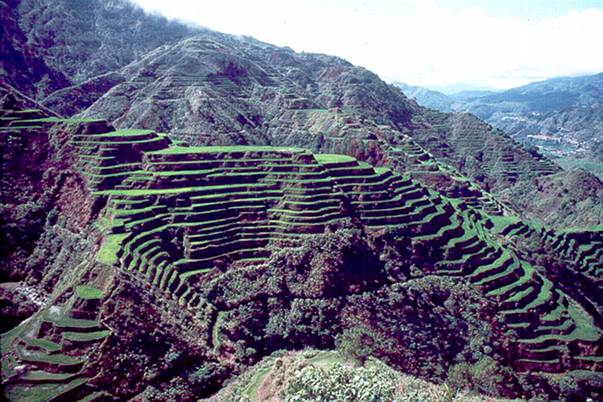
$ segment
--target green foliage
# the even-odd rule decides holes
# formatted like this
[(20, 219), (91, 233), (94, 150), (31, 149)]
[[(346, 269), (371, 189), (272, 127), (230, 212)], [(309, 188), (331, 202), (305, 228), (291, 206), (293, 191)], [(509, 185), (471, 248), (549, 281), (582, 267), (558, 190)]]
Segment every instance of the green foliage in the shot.
[(204, 153), (212, 154), (217, 153), (249, 152), (301, 152), (301, 148), (262, 146), (214, 146), (192, 147), (187, 147), (174, 146), (164, 149), (147, 153), (151, 155), (157, 154), (160, 155), (187, 154)]
[(188, 379), (192, 385), (197, 395), (206, 395), (216, 391), (225, 379), (228, 373), (228, 371), (225, 366), (215, 362), (207, 362), (193, 372)]
[(376, 357), (384, 355), (383, 351), (395, 346), (392, 341), (376, 334), (366, 327), (354, 327), (344, 331), (336, 336), (335, 343), (337, 349), (344, 355), (364, 365), (368, 358), (372, 356)]
[(305, 367), (293, 375), (285, 396), (285, 402), (307, 401), (312, 402), (335, 401), (378, 402), (392, 401), (396, 391), (397, 376), (393, 370), (381, 367), (355, 368), (337, 363), (329, 371), (312, 365)]
[(120, 248), (123, 241), (127, 236), (129, 234), (113, 234), (106, 237), (97, 255), (97, 260), (102, 263), (109, 265), (113, 265), (117, 263), (117, 254)]
[[(602, 161), (587, 159), (576, 159), (567, 157), (565, 158), (561, 158), (554, 160), (566, 170), (580, 168), (578, 169), (583, 169), (592, 173), (599, 177), (599, 179), (603, 179), (603, 163)], [(603, 155), (603, 152), (602, 152), (597, 155)]]
[(346, 155), (336, 154), (315, 154), (315, 159), (320, 163), (324, 163), (329, 162), (327, 163), (346, 162), (352, 162), (356, 161), (356, 159), (352, 157)]
[(460, 390), (464, 389), (493, 396), (509, 395), (513, 395), (518, 384), (518, 382), (510, 368), (503, 366), (491, 357), (486, 356), (475, 363), (471, 364), (465, 362), (453, 366), (449, 369), (448, 374), (447, 382), (453, 389)]

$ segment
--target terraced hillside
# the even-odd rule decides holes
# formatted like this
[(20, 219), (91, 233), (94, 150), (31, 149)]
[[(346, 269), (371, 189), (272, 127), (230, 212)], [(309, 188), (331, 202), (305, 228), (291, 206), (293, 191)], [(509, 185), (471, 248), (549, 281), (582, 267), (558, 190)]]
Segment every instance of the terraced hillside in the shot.
[[(109, 395), (130, 398), (143, 392), (169, 392), (146, 387), (153, 375), (133, 369), (126, 386), (108, 381), (127, 365), (146, 364), (144, 358), (124, 359), (121, 354), (137, 342), (130, 316), (133, 305), (119, 310), (114, 304), (143, 299), (163, 317), (159, 322), (188, 327), (180, 336), (201, 350), (195, 363), (228, 368), (230, 374), (279, 348), (298, 348), (300, 343), (330, 348), (338, 332), (349, 330), (348, 314), (364, 318), (353, 325), (367, 326), (396, 345), (388, 350), (394, 365), (425, 375), (432, 372), (401, 358), (403, 352), (435, 357), (446, 368), (471, 349), (471, 342), (485, 342), (498, 363), (513, 368), (516, 375), (542, 376), (586, 370), (595, 375), (603, 370), (602, 335), (599, 318), (586, 301), (598, 297), (588, 289), (583, 299), (550, 280), (548, 270), (502, 239), (525, 229), (492, 200), (491, 215), (451, 190), (450, 196), (435, 192), (418, 183), (413, 177), (451, 171), (406, 137), (399, 139), (400, 147), (391, 149), (386, 162), (398, 168), (375, 167), (346, 155), (315, 154), (299, 148), (262, 146), (219, 146), (191, 147), (151, 130), (116, 130), (102, 120), (62, 119), (39, 110), (2, 110), (2, 147), (39, 134), (61, 151), (63, 162), (83, 180), (89, 199), (79, 206), (95, 217), (82, 225), (90, 231), (95, 251), (62, 271), (33, 271), (25, 276), (51, 289), (51, 296), (35, 316), (2, 337), (4, 383), (9, 398), (74, 399), (101, 400)], [(545, 228), (545, 239), (562, 255), (577, 262), (574, 269), (592, 277), (598, 277), (600, 232), (558, 234)], [(77, 206), (66, 209), (61, 190), (55, 198), (59, 216), (83, 221)], [(476, 303), (457, 310), (437, 300), (457, 294)], [(468, 328), (479, 329), (490, 341), (469, 341)], [(167, 382), (183, 375), (157, 363)], [(418, 284), (424, 284), (401, 305), (394, 301)], [(288, 328), (289, 318), (278, 325), (279, 317), (301, 318), (298, 327)], [(97, 278), (105, 292), (89, 286), (83, 278)], [(447, 316), (464, 322), (460, 331)], [(445, 334), (441, 344), (425, 346)], [(184, 347), (174, 341), (171, 351)], [(386, 326), (395, 321), (397, 330)], [(53, 232), (65, 236), (64, 229)]]
[[(438, 256), (422, 262), (424, 271), (440, 275), (463, 277), (495, 300), (506, 329), (515, 333), (513, 348), (508, 351), (519, 371), (560, 371), (571, 369), (603, 369), (600, 348), (601, 334), (589, 316), (551, 282), (511, 252), (490, 241), (482, 226), (482, 217), (474, 213), (462, 214), (445, 198), (430, 192), (409, 178), (385, 168), (376, 168), (347, 156), (322, 154), (315, 155), (300, 149), (261, 147), (194, 147), (168, 146), (167, 137), (143, 130), (118, 131), (75, 136), (72, 143), (78, 148), (83, 170), (99, 197), (107, 197), (112, 221), (112, 232), (100, 252), (103, 258), (149, 282), (195, 312), (206, 301), (199, 290), (211, 275), (218, 260), (262, 264), (270, 254), (266, 247), (271, 240), (283, 245), (295, 246), (298, 238), (321, 232), (330, 224), (349, 217), (358, 219), (366, 231), (395, 230)], [(571, 349), (576, 355), (561, 361)], [(96, 161), (101, 170), (90, 173)], [(91, 155), (102, 157), (91, 162)]]
[[(37, 313), (38, 320), (33, 320), (3, 335), (2, 339), (3, 353), (2, 372), (6, 389), (5, 396), (11, 400), (24, 400), (31, 401), (46, 400), (50, 401), (81, 400), (92, 401), (108, 395), (101, 392), (96, 393), (86, 384), (95, 373), (89, 369), (90, 363), (97, 357), (100, 345), (111, 334), (111, 330), (99, 321), (98, 313), (103, 295), (102, 290), (86, 285), (81, 285), (76, 287), (71, 296), (64, 305), (52, 305)], [(11, 342), (13, 347), (8, 349)]]
[[(589, 176), (571, 171), (566, 172), (546, 158), (524, 149), (509, 137), (467, 114), (443, 114), (421, 107), (371, 72), (338, 58), (319, 54), (299, 53), (255, 40), (191, 27), (149, 15), (125, 0), (106, 2), (94, 0), (86, 8), (67, 0), (10, 0), (5, 7), (5, 79), (13, 86), (44, 101), (46, 105), (65, 115), (106, 119), (119, 128), (140, 127), (169, 133), (174, 139), (185, 138), (193, 145), (287, 145), (324, 153), (344, 153), (372, 164), (359, 150), (336, 144), (363, 141), (376, 127), (385, 126), (396, 134), (409, 136), (439, 161), (453, 167), (463, 176), (461, 187), (480, 198), (479, 192), (492, 193), (505, 203), (525, 217), (562, 228), (572, 222), (582, 225), (600, 225), (602, 216), (591, 213), (589, 205), (603, 206), (603, 185)], [(525, 189), (537, 186), (536, 179), (546, 183), (546, 191), (537, 194)], [(456, 180), (456, 175), (440, 172), (439, 184)], [(388, 136), (386, 144), (397, 149), (398, 145)], [(422, 182), (431, 187), (435, 179), (431, 178)], [(374, 152), (387, 153), (387, 149), (377, 148)], [(540, 206), (547, 199), (546, 208)]]
[(601, 236), (601, 228), (596, 227), (592, 228), (572, 229), (557, 231), (531, 223), (526, 223), (512, 217), (497, 217), (492, 219), (494, 223), (492, 229), (498, 236), (502, 236), (505, 242), (526, 260), (545, 267), (555, 282), (576, 299), (590, 312), (598, 323), (602, 322), (603, 318), (602, 314), (603, 308), (600, 298), (596, 296), (603, 290), (601, 279), (601, 267), (603, 267), (603, 242)]
[[(168, 132), (173, 139), (183, 139), (193, 145), (270, 145), (299, 147), (321, 153), (344, 153), (372, 164), (391, 149), (403, 146), (408, 138), (438, 161), (454, 168), (467, 184), (471, 180), (474, 192), (511, 193), (510, 198), (522, 199), (526, 205), (538, 204), (539, 199), (523, 189), (537, 179), (551, 181), (549, 186), (559, 190), (564, 207), (552, 204), (553, 213), (523, 206), (515, 209), (528, 217), (563, 226), (567, 219), (585, 225), (600, 224), (600, 218), (578, 208), (581, 200), (601, 206), (601, 183), (589, 184), (584, 177), (571, 173), (572, 181), (584, 183), (583, 190), (564, 193), (566, 180), (549, 180), (565, 172), (553, 162), (534, 152), (530, 152), (499, 131), (471, 115), (441, 113), (421, 107), (371, 72), (334, 57), (312, 54), (300, 54), (247, 38), (236, 38), (221, 34), (207, 32), (181, 40), (174, 45), (162, 47), (116, 72), (121, 80), (78, 116), (92, 118), (103, 117), (122, 129), (134, 126)], [(372, 155), (364, 152), (382, 131), (389, 133), (370, 148)], [(439, 172), (449, 181), (455, 181), (450, 172)], [(411, 158), (416, 150), (408, 149)]]

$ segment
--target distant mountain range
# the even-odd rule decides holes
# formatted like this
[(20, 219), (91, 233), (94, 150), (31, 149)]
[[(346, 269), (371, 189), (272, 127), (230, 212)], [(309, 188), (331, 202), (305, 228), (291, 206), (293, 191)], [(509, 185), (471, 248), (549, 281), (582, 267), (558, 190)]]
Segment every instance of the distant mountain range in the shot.
[(520, 142), (539, 146), (545, 151), (558, 156), (583, 158), (598, 161), (603, 159), (603, 72), (595, 75), (556, 78), (534, 83), (500, 92), (482, 91), (466, 91), (451, 95), (417, 86), (410, 86), (399, 82), (395, 83), (407, 96), (416, 99), (418, 103), (428, 107), (448, 112), (470, 112), (485, 120), (496, 127), (502, 129)]

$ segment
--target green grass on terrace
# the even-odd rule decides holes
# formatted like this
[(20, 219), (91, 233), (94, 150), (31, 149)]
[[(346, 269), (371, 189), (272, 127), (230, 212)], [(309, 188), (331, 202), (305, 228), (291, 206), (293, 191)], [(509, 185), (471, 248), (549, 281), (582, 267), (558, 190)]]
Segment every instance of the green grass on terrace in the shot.
[(28, 126), (17, 126), (1, 127), (2, 131), (14, 131), (19, 130), (34, 129), (38, 129), (42, 127), (40, 126), (36, 126), (30, 125)]
[(70, 379), (78, 375), (77, 374), (71, 373), (54, 373), (43, 371), (29, 371), (21, 378), (25, 380), (36, 381), (50, 381), (48, 382), (57, 381), (61, 381)]
[(90, 122), (101, 122), (106, 121), (102, 119), (88, 118), (69, 118), (67, 119), (63, 119), (60, 121), (67, 123), (77, 123), (75, 124)]
[(29, 345), (37, 347), (44, 349), (49, 352), (57, 352), (62, 349), (60, 345), (47, 339), (43, 338), (38, 338), (22, 337), (23, 341)]
[(269, 152), (273, 151), (280, 152), (304, 152), (304, 150), (300, 148), (288, 147), (255, 146), (216, 146), (194, 147), (189, 147), (173, 146), (168, 148), (151, 152), (147, 152), (147, 154), (182, 154), (213, 153), (218, 153), (222, 152), (226, 153), (237, 152)]
[(126, 129), (122, 130), (118, 130), (110, 132), (108, 132), (100, 134), (92, 134), (95, 138), (100, 137), (105, 137), (130, 136), (134, 136), (147, 134), (151, 134), (156, 133), (152, 130), (138, 129)]
[[(93, 195), (97, 196), (108, 195), (138, 196), (145, 196), (162, 195), (177, 194), (194, 191), (199, 189), (199, 187), (182, 187), (184, 188), (162, 189), (143, 189), (121, 190), (104, 190), (93, 192)], [(223, 186), (226, 187), (231, 187), (229, 186)]]
[(93, 195), (98, 196), (106, 195), (127, 196), (144, 196), (180, 194), (189, 192), (202, 191), (206, 193), (210, 191), (218, 191), (227, 189), (238, 188), (245, 189), (249, 191), (253, 191), (256, 189), (267, 189), (272, 185), (269, 183), (246, 183), (244, 184), (232, 184), (212, 186), (187, 187), (168, 189), (145, 189), (123, 190), (105, 190), (94, 192)]
[(603, 224), (595, 226), (575, 227), (569, 227), (558, 230), (559, 234), (566, 233), (570, 233), (591, 232), (602, 232), (603, 230)]
[[(160, 136), (154, 137), (148, 139), (116, 141), (95, 141), (94, 138), (98, 136), (89, 136), (90, 140), (82, 141), (71, 141), (71, 143), (79, 147), (86, 146), (84, 147), (95, 146), (104, 147), (104, 149), (110, 148), (115, 149), (115, 146), (131, 145), (135, 144), (142, 145), (146, 144), (150, 144), (165, 140)], [(113, 137), (113, 135), (110, 136)]]
[(566, 170), (572, 170), (578, 168), (586, 170), (596, 175), (601, 179), (603, 179), (603, 163), (599, 162), (595, 160), (587, 159), (578, 159), (572, 158), (566, 157), (568, 158), (556, 158), (553, 160)]
[(22, 120), (25, 122), (39, 122), (60, 123), (75, 123), (98, 122), (102, 122), (102, 119), (86, 118), (68, 118), (66, 119), (52, 116), (50, 117), (36, 119), (32, 119)]
[(117, 253), (121, 246), (121, 244), (128, 234), (113, 234), (106, 237), (97, 255), (97, 260), (102, 263), (109, 265), (115, 265), (117, 262)]
[(56, 384), (52, 383), (46, 384), (39, 384), (35, 386), (15, 385), (6, 386), (5, 394), (9, 400), (35, 402), (42, 402), (50, 400), (67, 400), (63, 396), (68, 392), (81, 386), (88, 381), (88, 378), (75, 377), (75, 379), (66, 384)]
[(167, 207), (160, 205), (151, 205), (143, 208), (133, 209), (115, 209), (111, 208), (109, 212), (113, 213), (115, 217), (127, 217), (134, 214), (145, 214), (151, 212), (155, 210), (162, 210)]
[(44, 117), (46, 118), (30, 119), (21, 120), (24, 122), (46, 122), (57, 123), (65, 121), (65, 119), (63, 119), (56, 117)]
[(103, 339), (110, 335), (110, 330), (100, 330), (102, 331), (90, 332), (63, 332), (63, 338), (75, 342), (89, 342), (98, 341)]
[(489, 215), (488, 217), (491, 222), (492, 222), (493, 226), (493, 231), (498, 233), (504, 229), (509, 225), (518, 222), (519, 220), (518, 218), (511, 216), (501, 216)]
[(63, 354), (52, 354), (50, 355), (42, 353), (33, 353), (20, 351), (20, 357), (21, 359), (29, 362), (44, 363), (60, 365), (75, 365), (84, 361), (79, 358)]
[(96, 328), (100, 325), (97, 321), (84, 319), (75, 319), (63, 314), (54, 314), (48, 310), (44, 312), (43, 317), (44, 321), (51, 322), (56, 326), (62, 328), (72, 328), (87, 329)]
[[(252, 166), (250, 167), (218, 167), (209, 169), (197, 170), (182, 170), (160, 171), (152, 171), (151, 173), (155, 176), (161, 177), (180, 176), (195, 176), (193, 175), (203, 176), (220, 174), (226, 176), (232, 176), (238, 174), (248, 175), (253, 173), (254, 174), (267, 174), (267, 172), (261, 170), (256, 167)], [(234, 170), (237, 173), (233, 173)]]
[(35, 112), (42, 112), (42, 110), (34, 108), (30, 108), (26, 109), (17, 110), (11, 111), (16, 114), (21, 114)]
[(570, 336), (581, 339), (592, 340), (596, 340), (600, 337), (600, 332), (597, 328), (592, 322), (592, 319), (587, 315), (578, 307), (571, 301), (568, 308), (570, 315), (576, 324), (576, 328)]
[(335, 163), (350, 162), (354, 162), (357, 160), (356, 159), (350, 156), (339, 154), (315, 154), (315, 159), (320, 163)]
[(81, 285), (76, 288), (76, 296), (82, 299), (98, 299), (102, 298), (103, 294), (103, 292), (99, 289), (86, 285)]
[(376, 174), (382, 174), (391, 171), (392, 170), (386, 167), (375, 167), (374, 170)]

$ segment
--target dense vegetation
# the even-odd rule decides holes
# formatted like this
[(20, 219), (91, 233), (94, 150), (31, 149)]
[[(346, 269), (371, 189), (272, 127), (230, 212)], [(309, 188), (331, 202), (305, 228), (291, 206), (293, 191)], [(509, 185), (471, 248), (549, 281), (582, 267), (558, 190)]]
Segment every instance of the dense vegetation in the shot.
[(401, 375), (376, 359), (370, 359), (360, 366), (355, 360), (347, 358), (335, 352), (320, 352), (313, 349), (299, 353), (276, 353), (251, 368), (211, 400), (258, 400), (313, 401), (352, 400), (361, 402), (370, 401), (388, 401), (405, 402), (425, 400), (442, 402), (496, 400), (454, 389), (447, 386), (439, 386), (407, 376)]

